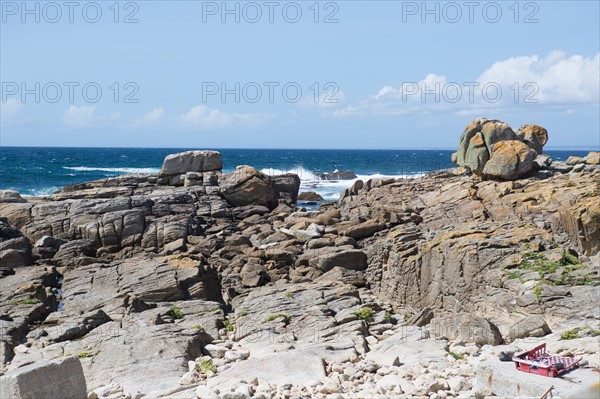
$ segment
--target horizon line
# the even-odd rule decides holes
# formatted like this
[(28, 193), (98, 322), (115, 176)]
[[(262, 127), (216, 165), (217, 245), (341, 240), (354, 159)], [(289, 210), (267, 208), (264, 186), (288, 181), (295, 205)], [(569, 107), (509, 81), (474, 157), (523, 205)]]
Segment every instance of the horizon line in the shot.
[[(3, 148), (59, 148), (88, 149), (152, 149), (195, 150), (301, 150), (324, 151), (332, 150), (349, 151), (396, 151), (409, 150), (456, 151), (457, 147), (395, 147), (379, 148), (375, 147), (367, 148), (335, 148), (309, 147), (299, 148), (267, 147), (175, 147), (158, 147), (112, 146), (44, 146), (18, 145), (0, 145), (0, 150)], [(568, 150), (583, 151), (600, 151), (600, 145), (596, 146), (586, 145), (576, 145), (574, 146), (545, 146), (544, 150), (551, 150), (564, 151)]]

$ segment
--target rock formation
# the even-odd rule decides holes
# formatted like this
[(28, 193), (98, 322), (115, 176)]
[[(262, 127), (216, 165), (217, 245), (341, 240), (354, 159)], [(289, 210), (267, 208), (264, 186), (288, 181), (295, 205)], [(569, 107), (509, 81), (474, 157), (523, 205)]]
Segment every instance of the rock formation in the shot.
[(452, 162), (469, 170), (475, 174), (487, 178), (498, 178), (506, 180), (514, 180), (524, 176), (534, 168), (534, 161), (537, 156), (542, 154), (543, 147), (548, 139), (547, 131), (543, 127), (535, 125), (524, 125), (515, 133), (508, 124), (497, 120), (490, 120), (482, 118), (475, 120), (468, 125), (461, 136), (457, 152), (452, 155)]
[[(70, 186), (51, 196), (15, 201), (16, 195), (0, 196), (0, 235), (0, 372), (12, 376), (44, 368), (46, 363), (79, 357), (84, 377), (88, 398), (136, 398), (419, 397), (517, 396), (511, 381), (521, 381), (497, 359), (501, 353), (528, 349), (541, 338), (555, 354), (581, 354), (591, 367), (599, 367), (598, 263), (600, 247), (600, 168), (593, 153), (575, 162), (539, 162), (538, 168), (523, 172), (522, 162), (545, 141), (541, 128), (523, 127), (521, 137), (502, 122), (477, 120), (466, 130), (456, 157), (465, 167), (467, 158), (482, 176), (523, 176), (520, 180), (476, 180), (462, 168), (432, 172), (421, 178), (356, 181), (337, 204), (328, 203), (309, 213), (294, 208), (300, 182), (296, 175), (266, 176), (248, 165), (222, 175), (214, 154), (173, 155), (162, 176), (131, 175)], [(560, 382), (560, 393), (596, 378), (592, 370), (582, 369), (570, 374), (571, 381)], [(528, 395), (541, 396), (547, 385), (527, 385)]]
[(321, 173), (317, 174), (318, 177), (324, 180), (336, 181), (339, 180), (352, 180), (357, 178), (357, 175), (352, 171), (334, 171), (336, 172), (328, 173)]

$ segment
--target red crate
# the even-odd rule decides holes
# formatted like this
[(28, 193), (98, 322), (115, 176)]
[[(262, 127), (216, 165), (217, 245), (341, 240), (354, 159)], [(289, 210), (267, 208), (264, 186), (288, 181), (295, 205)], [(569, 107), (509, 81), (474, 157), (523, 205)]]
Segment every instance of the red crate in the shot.
[(550, 377), (556, 377), (576, 367), (583, 357), (567, 357), (549, 354), (546, 351), (546, 344), (544, 343), (530, 350), (514, 355), (512, 359), (517, 369), (524, 372), (527, 372)]

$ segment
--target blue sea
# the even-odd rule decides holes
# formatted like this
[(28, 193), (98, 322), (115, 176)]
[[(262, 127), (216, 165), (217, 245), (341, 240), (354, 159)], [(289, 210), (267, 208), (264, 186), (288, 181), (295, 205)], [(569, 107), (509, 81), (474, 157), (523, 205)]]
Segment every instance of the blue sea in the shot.
[[(277, 174), (287, 172), (297, 173), (302, 179), (301, 191), (314, 190), (328, 200), (336, 200), (343, 189), (350, 186), (354, 181), (327, 182), (319, 178), (317, 174), (346, 170), (352, 171), (361, 179), (366, 180), (373, 177), (416, 177), (432, 170), (454, 167), (450, 162), (451, 150), (336, 150), (270, 149), (215, 149), (222, 153), (225, 173), (231, 171), (238, 165), (250, 165), (268, 174)], [(0, 189), (14, 189), (25, 195), (48, 195), (60, 189), (66, 185), (134, 173), (157, 174), (166, 155), (191, 149), (179, 148), (63, 148), (49, 147), (0, 147)], [(546, 151), (553, 159), (564, 160), (570, 155), (585, 156), (589, 151)]]

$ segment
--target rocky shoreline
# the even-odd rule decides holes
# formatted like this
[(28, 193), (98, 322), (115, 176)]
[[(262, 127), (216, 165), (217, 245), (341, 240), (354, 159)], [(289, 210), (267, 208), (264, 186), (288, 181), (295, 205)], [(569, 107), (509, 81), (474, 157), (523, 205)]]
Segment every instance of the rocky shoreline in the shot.
[[(338, 203), (325, 204), (313, 212), (296, 208), (300, 179), (295, 175), (267, 176), (247, 165), (229, 174), (223, 174), (220, 154), (206, 150), (168, 155), (159, 176), (130, 175), (69, 186), (52, 196), (24, 199), (16, 192), (0, 191), (0, 370), (4, 383), (26, 366), (74, 358), (81, 363), (87, 398), (429, 398), (540, 395), (554, 383), (554, 397), (574, 397), (597, 381), (600, 364), (600, 256), (600, 163), (597, 153), (564, 162), (553, 161), (541, 153), (549, 134), (533, 124), (514, 132), (503, 122), (480, 119), (467, 126), (456, 156), (457, 169), (432, 172), (421, 178), (358, 181), (343, 193)], [(571, 382), (517, 372), (499, 359), (499, 354), (530, 349), (543, 341), (554, 354), (583, 356), (585, 366), (569, 374)]]

